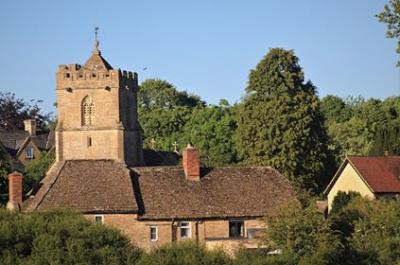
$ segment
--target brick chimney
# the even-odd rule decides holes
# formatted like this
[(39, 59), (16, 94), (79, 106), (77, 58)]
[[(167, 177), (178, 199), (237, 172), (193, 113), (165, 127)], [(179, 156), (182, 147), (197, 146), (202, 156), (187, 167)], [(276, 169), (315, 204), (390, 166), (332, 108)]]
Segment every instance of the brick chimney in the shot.
[(198, 181), (200, 181), (200, 166), (199, 151), (190, 144), (189, 143), (185, 149), (184, 149), (182, 154), (183, 158), (183, 166), (186, 177), (187, 180)]
[(21, 209), (23, 198), (23, 176), (20, 172), (15, 171), (14, 172), (8, 175), (9, 187), (9, 200), (7, 204), (7, 209), (19, 211)]
[(34, 119), (26, 119), (28, 120), (24, 120), (24, 130), (28, 132), (30, 134), (28, 135), (35, 136), (36, 134), (36, 120)]

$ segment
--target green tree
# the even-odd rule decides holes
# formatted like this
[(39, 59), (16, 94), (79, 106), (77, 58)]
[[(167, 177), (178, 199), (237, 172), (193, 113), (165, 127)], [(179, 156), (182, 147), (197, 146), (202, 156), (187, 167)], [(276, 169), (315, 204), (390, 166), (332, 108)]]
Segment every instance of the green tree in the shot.
[(29, 162), (25, 169), (24, 188), (25, 192), (26, 192), (35, 187), (41, 180), (45, 175), (50, 167), (54, 162), (55, 160), (55, 152), (56, 151), (52, 150), (47, 152), (43, 152), (41, 158), (30, 162)]
[(352, 245), (360, 252), (367, 253), (376, 259), (373, 264), (400, 264), (400, 203), (395, 200), (377, 200), (371, 201), (363, 199), (365, 200), (357, 200), (350, 205), (363, 213), (364, 217), (355, 223), (355, 232), (352, 237)]
[[(387, 29), (386, 36), (389, 38), (396, 39), (398, 44), (397, 49), (397, 53), (400, 54), (400, 0), (390, 0), (389, 4), (384, 6), (384, 10), (379, 14), (377, 16), (380, 22), (387, 24)], [(400, 66), (400, 62), (398, 62), (397, 66)]]
[(337, 96), (331, 95), (326, 95), (321, 101), (321, 110), (325, 119), (326, 123), (329, 124), (333, 122), (337, 122), (338, 123), (347, 121), (351, 116), (352, 114), (351, 110), (343, 99)]
[(171, 84), (166, 81), (158, 79), (148, 79), (141, 83), (138, 95), (138, 111), (140, 123), (144, 132), (144, 146), (148, 148), (155, 148), (161, 150), (172, 151), (176, 142), (180, 148), (186, 145), (184, 138), (184, 127), (186, 123), (190, 118), (191, 113), (194, 107), (201, 106), (205, 106), (205, 104), (198, 96), (190, 95), (186, 92), (179, 91)]
[(201, 105), (204, 106), (205, 104), (199, 97), (195, 95), (191, 95), (184, 91), (179, 91), (170, 83), (164, 80), (156, 79), (147, 79), (141, 83), (138, 95), (138, 104), (139, 108), (148, 109), (156, 108), (169, 109), (174, 108), (180, 106), (193, 107)]
[(234, 134), (237, 126), (234, 111), (226, 102), (219, 106), (198, 107), (194, 109), (188, 121), (185, 126), (185, 138), (187, 142), (191, 142), (200, 150), (203, 163), (208, 166), (219, 166), (237, 162), (237, 153)]
[(244, 100), (238, 119), (238, 134), (240, 149), (249, 163), (273, 166), (288, 177), (297, 188), (314, 192), (320, 191), (326, 184), (325, 176), (331, 174), (326, 171), (328, 156), (328, 139), (325, 131), (319, 102), (314, 85), (310, 82), (304, 82), (304, 74), (293, 51), (276, 48), (270, 50), (268, 54), (259, 62), (255, 69), (251, 70)]
[(330, 214), (334, 214), (340, 211), (341, 210), (353, 199), (361, 196), (359, 192), (355, 192), (351, 191), (347, 193), (340, 190), (334, 198), (332, 203), (332, 207), (330, 211)]
[(132, 264), (140, 257), (140, 252), (137, 248), (133, 247), (127, 238), (121, 235), (119, 231), (94, 224), (85, 219), (82, 215), (66, 211), (52, 212), (32, 213), (28, 215), (11, 212), (0, 208), (0, 264), (82, 264)]

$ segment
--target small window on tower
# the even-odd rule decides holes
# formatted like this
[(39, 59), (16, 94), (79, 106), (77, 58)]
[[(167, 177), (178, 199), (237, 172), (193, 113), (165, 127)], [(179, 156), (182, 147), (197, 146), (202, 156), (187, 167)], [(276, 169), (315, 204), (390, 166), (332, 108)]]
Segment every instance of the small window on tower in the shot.
[(91, 97), (87, 96), (83, 99), (82, 104), (82, 126), (94, 126), (95, 124), (95, 108), (94, 103)]
[(92, 146), (92, 139), (93, 138), (89, 137), (87, 139), (87, 145), (88, 147)]
[(70, 73), (66, 73), (65, 76), (66, 78), (70, 78)]
[(96, 77), (96, 73), (92, 73), (92, 77), (95, 78)]

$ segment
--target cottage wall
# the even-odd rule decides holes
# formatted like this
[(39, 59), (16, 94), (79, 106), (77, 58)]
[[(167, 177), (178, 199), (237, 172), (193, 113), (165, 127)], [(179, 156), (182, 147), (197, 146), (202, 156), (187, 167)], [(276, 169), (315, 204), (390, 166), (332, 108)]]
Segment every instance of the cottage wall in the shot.
[[(119, 229), (124, 234), (128, 237), (133, 244), (147, 251), (151, 250), (152, 248), (161, 246), (169, 243), (182, 241), (187, 239), (180, 238), (179, 221), (139, 221), (136, 214), (105, 214), (103, 216), (105, 225)], [(256, 228), (265, 228), (264, 222), (260, 219), (244, 219), (245, 231), (245, 238), (229, 238), (229, 220), (190, 220), (191, 228), (191, 240), (212, 249), (221, 248), (225, 250), (229, 253), (234, 253), (240, 246), (251, 247), (257, 246), (257, 240), (247, 240), (247, 229)], [(156, 225), (158, 230), (158, 238), (155, 242), (150, 240), (150, 226)], [(84, 215), (89, 220), (94, 221), (96, 215)]]
[(333, 186), (328, 194), (328, 206), (330, 211), (334, 198), (339, 191), (347, 192), (352, 191), (359, 192), (362, 196), (370, 198), (374, 198), (374, 194), (368, 187), (366, 184), (357, 173), (352, 166), (349, 162), (342, 171), (339, 176), (337, 180)]

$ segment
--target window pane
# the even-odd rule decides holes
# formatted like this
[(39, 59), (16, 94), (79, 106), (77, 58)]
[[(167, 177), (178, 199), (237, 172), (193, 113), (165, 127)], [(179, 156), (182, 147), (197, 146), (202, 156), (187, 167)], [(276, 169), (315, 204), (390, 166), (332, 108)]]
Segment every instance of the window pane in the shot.
[(152, 241), (157, 240), (157, 227), (155, 226), (151, 226), (150, 229), (150, 238)]
[(101, 216), (96, 216), (95, 219), (95, 223), (98, 224), (103, 224), (103, 217)]
[(229, 237), (243, 237), (244, 235), (244, 221), (230, 221), (229, 224)]

